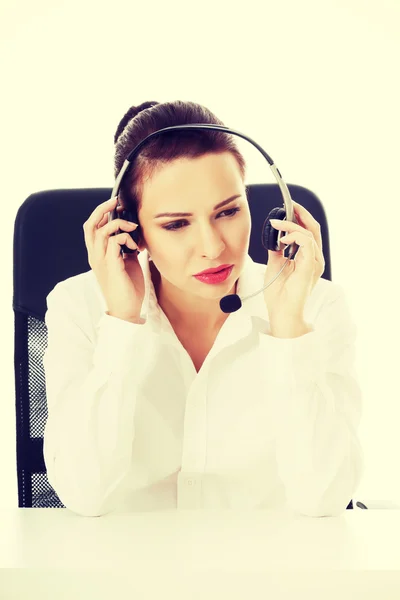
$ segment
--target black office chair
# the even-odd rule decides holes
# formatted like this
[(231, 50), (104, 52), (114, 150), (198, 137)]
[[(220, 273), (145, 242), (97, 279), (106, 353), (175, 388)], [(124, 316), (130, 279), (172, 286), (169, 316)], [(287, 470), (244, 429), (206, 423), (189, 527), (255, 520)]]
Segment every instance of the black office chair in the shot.
[[(47, 308), (46, 297), (58, 282), (90, 270), (83, 232), (83, 225), (97, 205), (107, 200), (112, 193), (112, 188), (49, 190), (32, 194), (23, 203), (16, 214), (13, 249), (14, 254), (13, 277), (14, 288), (13, 305), (15, 320), (15, 367), (18, 503), (18, 507), (65, 507), (48, 481), (43, 454), (43, 436), (47, 415), (47, 407), (44, 370), (42, 362), (44, 352), (47, 346), (47, 331), (44, 319)], [(261, 230), (263, 222), (272, 208), (284, 204), (277, 184), (250, 184), (248, 188), (248, 197), (253, 224), (250, 241), (249, 254), (256, 263), (267, 264), (268, 254), (261, 244)], [(328, 225), (323, 207), (316, 195), (304, 187), (288, 184), (293, 199), (308, 209), (321, 225), (325, 265), (324, 278), (331, 281), (331, 270)], [(353, 509), (352, 499), (346, 509)]]

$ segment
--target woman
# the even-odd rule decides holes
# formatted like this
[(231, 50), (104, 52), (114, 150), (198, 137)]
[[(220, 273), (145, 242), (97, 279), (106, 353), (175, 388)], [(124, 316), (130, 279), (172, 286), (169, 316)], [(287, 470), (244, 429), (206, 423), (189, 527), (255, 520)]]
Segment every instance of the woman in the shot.
[[(152, 510), (173, 508), (287, 508), (309, 516), (334, 516), (344, 511), (360, 481), (363, 462), (357, 431), (361, 414), (361, 394), (354, 369), (354, 343), (356, 332), (341, 287), (321, 278), (324, 268), (320, 226), (306, 209), (295, 202), (297, 224), (279, 221), (273, 225), (286, 232), (286, 243), (296, 242), (301, 248), (273, 285), (229, 315), (222, 312), (218, 301), (228, 293), (251, 294), (274, 276), (286, 259), (281, 252), (269, 252), (268, 266), (254, 263), (248, 254), (251, 221), (244, 182), (246, 165), (232, 138), (219, 131), (175, 132), (157, 136), (145, 145), (120, 188), (119, 202), (127, 210), (136, 202), (139, 224), (118, 218), (108, 223), (108, 213), (118, 205), (115, 197), (97, 207), (83, 227), (91, 270), (57, 284), (47, 298), (48, 345), (44, 359), (49, 414), (44, 437), (44, 453), (49, 481), (67, 508), (82, 515), (101, 515), (113, 510)], [(223, 123), (206, 108), (193, 102), (147, 102), (126, 112), (115, 134), (115, 176), (128, 154), (145, 136), (164, 127), (187, 123)], [(204, 269), (227, 267), (222, 276), (201, 276)], [(140, 238), (137, 245), (129, 234), (140, 224)], [(140, 253), (119, 254), (123, 244)]]

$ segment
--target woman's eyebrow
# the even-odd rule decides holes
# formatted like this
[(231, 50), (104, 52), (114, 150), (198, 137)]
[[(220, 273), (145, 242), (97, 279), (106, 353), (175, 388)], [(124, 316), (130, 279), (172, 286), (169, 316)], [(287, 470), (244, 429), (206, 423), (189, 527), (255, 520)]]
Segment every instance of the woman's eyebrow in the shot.
[[(154, 216), (154, 220), (155, 219), (162, 217), (182, 217), (193, 216), (193, 214), (192, 213), (184, 212), (170, 213), (172, 212), (166, 212), (164, 213), (160, 213)], [(213, 210), (216, 210), (236, 199), (242, 196), (242, 194), (236, 194), (221, 202), (214, 206)]]

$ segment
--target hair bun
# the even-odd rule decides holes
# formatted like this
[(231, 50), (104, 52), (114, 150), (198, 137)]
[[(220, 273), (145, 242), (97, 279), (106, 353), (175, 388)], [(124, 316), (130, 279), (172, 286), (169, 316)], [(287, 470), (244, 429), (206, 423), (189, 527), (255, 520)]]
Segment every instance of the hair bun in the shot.
[(122, 133), (128, 123), (141, 112), (160, 103), (156, 101), (145, 101), (137, 107), (133, 106), (127, 111), (121, 120), (118, 126), (114, 136), (114, 144), (116, 144), (118, 139)]

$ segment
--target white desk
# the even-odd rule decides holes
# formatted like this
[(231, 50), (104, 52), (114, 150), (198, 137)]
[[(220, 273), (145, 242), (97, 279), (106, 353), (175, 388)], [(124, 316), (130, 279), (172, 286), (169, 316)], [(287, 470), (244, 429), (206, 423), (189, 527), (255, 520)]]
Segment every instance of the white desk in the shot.
[[(177, 511), (130, 513), (113, 513), (97, 518), (81, 517), (65, 509), (16, 509), (0, 511), (0, 600), (24, 598), (45, 600), (123, 598), (134, 598), (133, 593), (138, 592), (140, 600), (157, 598), (195, 600), (199, 598), (210, 600), (269, 598), (279, 600), (284, 598), (329, 600), (333, 598), (400, 600), (400, 510), (347, 510), (339, 517), (312, 518), (297, 516), (285, 511)], [(117, 592), (130, 589), (129, 596)]]

